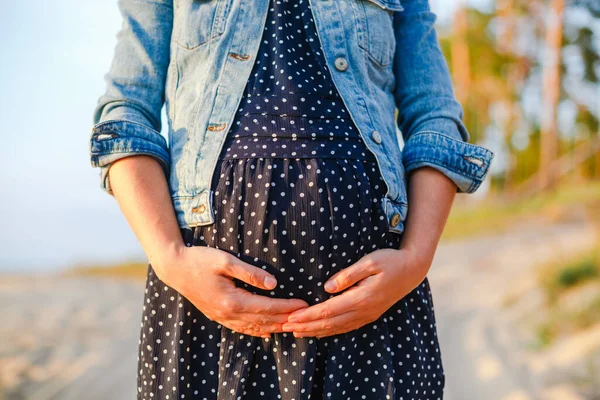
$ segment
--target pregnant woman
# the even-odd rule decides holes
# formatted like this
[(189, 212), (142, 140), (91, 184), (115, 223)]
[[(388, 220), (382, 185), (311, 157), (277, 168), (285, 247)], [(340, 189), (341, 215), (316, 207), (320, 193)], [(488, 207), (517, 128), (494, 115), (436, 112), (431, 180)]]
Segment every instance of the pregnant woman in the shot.
[[(320, 27), (308, 0), (262, 0), (246, 7), (234, 0), (153, 2), (120, 1), (125, 18), (109, 80), (109, 88), (96, 109), (92, 143), (92, 164), (102, 168), (102, 187), (115, 196), (149, 258), (138, 358), (138, 399), (442, 399), (445, 380), (430, 288), (426, 275), (456, 192), (473, 192), (484, 177), (493, 153), (465, 141), (468, 135), (460, 121), (460, 109), (452, 97), (444, 62), (438, 52), (418, 55), (420, 35), (435, 42), (435, 33), (415, 29), (433, 22), (426, 1), (376, 3), (364, 0), (333, 0), (321, 11)], [(423, 138), (406, 147), (403, 165), (385, 123), (380, 123), (382, 132), (364, 130), (365, 116), (393, 121), (394, 107), (375, 98), (365, 103), (355, 91), (361, 86), (367, 95), (398, 98), (409, 134), (418, 129)], [(166, 99), (170, 131), (168, 148), (158, 136), (163, 95)], [(423, 104), (414, 85), (399, 89), (394, 83), (406, 83), (413, 78), (410, 68), (419, 73), (426, 100)], [(383, 43), (386, 26), (373, 27), (373, 22), (384, 23), (396, 33), (393, 48)], [(355, 81), (334, 80), (334, 75), (355, 69)], [(344, 43), (351, 48), (347, 57), (337, 51), (332, 43)], [(405, 48), (410, 50), (401, 55), (389, 50)], [(428, 75), (438, 80), (428, 89)], [(406, 203), (412, 208), (406, 219)]]

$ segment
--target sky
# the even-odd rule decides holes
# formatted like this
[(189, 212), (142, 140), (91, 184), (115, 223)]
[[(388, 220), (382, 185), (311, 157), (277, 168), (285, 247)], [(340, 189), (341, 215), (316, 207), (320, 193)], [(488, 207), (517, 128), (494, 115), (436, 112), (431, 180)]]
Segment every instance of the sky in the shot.
[[(127, 223), (115, 199), (100, 190), (99, 169), (91, 167), (88, 150), (89, 135), (93, 125), (92, 114), (98, 99), (105, 89), (104, 75), (109, 69), (121, 20), (116, 1), (33, 0), (26, 2), (4, 2), (0, 18), (0, 116), (3, 123), (0, 178), (2, 193), (0, 200), (0, 272), (48, 272), (85, 264), (103, 264), (147, 260), (137, 239)], [(432, 0), (432, 9), (439, 15), (438, 23), (443, 24), (451, 14), (454, 0)]]

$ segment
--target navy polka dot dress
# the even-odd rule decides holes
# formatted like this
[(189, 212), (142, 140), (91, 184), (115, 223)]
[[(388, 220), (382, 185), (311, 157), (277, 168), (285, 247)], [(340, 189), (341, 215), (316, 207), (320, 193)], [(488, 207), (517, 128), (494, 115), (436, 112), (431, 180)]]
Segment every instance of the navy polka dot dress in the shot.
[[(272, 0), (260, 48), (232, 126), (221, 152), (212, 181), (216, 222), (212, 225), (180, 229), (186, 246), (211, 246), (231, 253), (244, 261), (264, 269), (276, 276), (279, 285), (271, 291), (257, 288), (235, 279), (236, 285), (256, 294), (280, 298), (301, 298), (311, 306), (340, 294), (329, 294), (322, 287), (329, 277), (379, 248), (399, 248), (401, 236), (388, 230), (380, 201), (386, 189), (375, 158), (363, 141), (332, 81), (321, 49), (308, 0)], [(290, 332), (273, 333), (270, 338), (243, 335), (208, 319), (183, 296), (160, 280), (149, 264), (138, 358), (138, 399), (269, 400), (442, 399), (445, 379), (437, 336), (431, 291), (427, 279), (373, 322), (351, 332), (325, 337), (296, 337)]]

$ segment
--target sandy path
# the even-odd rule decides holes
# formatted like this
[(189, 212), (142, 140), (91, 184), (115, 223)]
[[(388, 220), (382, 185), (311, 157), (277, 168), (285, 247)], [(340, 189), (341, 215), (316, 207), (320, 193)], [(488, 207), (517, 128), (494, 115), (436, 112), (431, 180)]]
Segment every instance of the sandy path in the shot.
[(57, 399), (65, 400), (76, 399), (135, 399), (136, 357), (143, 291), (143, 283), (102, 279), (27, 277), (3, 277), (0, 284), (0, 313), (4, 322), (0, 327), (0, 399), (21, 399), (34, 400)]
[[(135, 398), (136, 382), (136, 356), (144, 282), (103, 279), (31, 277), (3, 277), (0, 281), (0, 312), (3, 322), (0, 326), (0, 400), (100, 399), (129, 400)], [(518, 344), (511, 340), (510, 326), (501, 322), (500, 304), (508, 289), (519, 283), (524, 271), (557, 255), (573, 252), (585, 248), (598, 239), (591, 228), (580, 222), (549, 225), (532, 223), (514, 228), (511, 233), (440, 244), (429, 276), (432, 290), (447, 380), (445, 400), (523, 400), (540, 398), (540, 381), (532, 371), (529, 364), (515, 359), (514, 354), (518, 354)], [(563, 400), (575, 399), (568, 390), (557, 397)]]
[(432, 289), (441, 348), (447, 380), (446, 400), (494, 399), (510, 400), (549, 399), (573, 400), (580, 398), (565, 387), (551, 388), (545, 376), (537, 373), (532, 366), (536, 360), (524, 353), (525, 344), (515, 333), (510, 321), (514, 319), (501, 305), (507, 293), (519, 285), (526, 285), (535, 267), (558, 257), (588, 249), (600, 240), (592, 226), (580, 221), (549, 225), (538, 223), (530, 223), (514, 227), (509, 234), (477, 238), (443, 244), (439, 247), (429, 275)]

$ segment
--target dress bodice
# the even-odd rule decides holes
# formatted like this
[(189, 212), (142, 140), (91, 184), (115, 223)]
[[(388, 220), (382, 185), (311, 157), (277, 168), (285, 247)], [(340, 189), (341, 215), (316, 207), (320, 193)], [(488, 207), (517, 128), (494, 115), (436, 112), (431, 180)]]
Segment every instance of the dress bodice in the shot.
[(375, 159), (364, 143), (332, 80), (318, 37), (308, 0), (271, 0), (270, 7), (260, 47), (237, 112), (220, 155), (220, 159), (264, 157), (273, 158), (310, 158), (315, 157), (334, 158)]

